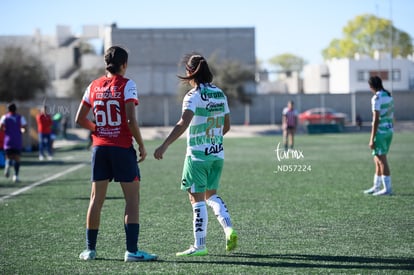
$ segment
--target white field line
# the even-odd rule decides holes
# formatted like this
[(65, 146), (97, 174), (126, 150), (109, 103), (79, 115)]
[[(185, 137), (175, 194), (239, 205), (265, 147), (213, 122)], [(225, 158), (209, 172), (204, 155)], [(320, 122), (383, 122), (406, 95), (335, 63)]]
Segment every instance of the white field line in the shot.
[(5, 200), (18, 195), (40, 185), (53, 180), (60, 177), (77, 170), (87, 165), (83, 163), (82, 163), (65, 170), (54, 175), (34, 183), (30, 185), (23, 188), (17, 190), (1, 198), (0, 197), (0, 202), (6, 201)]

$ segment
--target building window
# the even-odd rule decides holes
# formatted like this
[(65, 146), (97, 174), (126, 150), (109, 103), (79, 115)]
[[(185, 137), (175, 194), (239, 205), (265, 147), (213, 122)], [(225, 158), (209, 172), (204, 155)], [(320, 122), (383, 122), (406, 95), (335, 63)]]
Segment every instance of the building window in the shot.
[(385, 70), (380, 70), (382, 71), (370, 71), (369, 73), (370, 77), (373, 76), (378, 76), (384, 81), (388, 81), (389, 79), (389, 72)]
[(401, 81), (401, 71), (398, 69), (394, 70), (392, 72), (392, 80), (395, 81)]
[[(368, 81), (371, 76), (379, 76), (383, 81), (387, 81), (390, 80), (389, 77), (389, 72), (388, 70), (374, 71), (365, 71), (361, 70), (357, 72), (357, 80), (360, 82), (364, 82)], [(392, 81), (401, 81), (401, 71), (398, 69), (394, 69), (392, 72)]]
[(361, 71), (363, 70), (357, 72), (357, 80), (360, 82), (364, 82), (368, 81), (369, 76), (370, 76), (368, 72), (369, 71)]

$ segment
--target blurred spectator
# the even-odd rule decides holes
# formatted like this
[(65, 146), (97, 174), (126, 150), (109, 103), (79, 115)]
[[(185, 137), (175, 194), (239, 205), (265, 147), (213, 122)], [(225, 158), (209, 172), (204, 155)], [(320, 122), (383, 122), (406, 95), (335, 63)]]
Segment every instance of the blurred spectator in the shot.
[(62, 137), (65, 139), (67, 139), (67, 131), (69, 120), (67, 116), (65, 115), (62, 119), (62, 123), (61, 121), (62, 127)]
[(7, 179), (10, 175), (10, 167), (14, 166), (13, 182), (19, 182), (20, 158), (23, 143), (21, 134), (25, 132), (25, 128), (27, 124), (25, 118), (16, 112), (17, 108), (15, 104), (12, 103), (8, 105), (8, 113), (4, 115), (0, 118), (0, 127), (1, 131), (4, 131), (4, 138), (3, 147), (6, 154), (6, 158), (4, 174)]
[(4, 141), (4, 137), (5, 133), (4, 131), (0, 129), (0, 168), (3, 168), (5, 165), (5, 154), (3, 146)]
[(53, 123), (51, 118), (49, 114), (47, 114), (46, 110), (46, 106), (44, 106), (39, 110), (41, 111), (37, 114), (36, 119), (38, 129), (39, 145), (39, 160), (44, 160), (45, 156), (44, 150), (45, 151), (46, 150), (48, 154), (47, 158), (51, 161), (53, 155), (52, 150), (52, 142), (51, 138), (52, 130), (52, 125)]
[(283, 109), (282, 114), (282, 121), (283, 137), (284, 147), (287, 152), (288, 148), (293, 149), (294, 145), (294, 136), (296, 131), (298, 120), (298, 114), (294, 107), (294, 102), (292, 101), (288, 101), (287, 106)]
[(362, 122), (363, 124), (362, 117), (358, 114), (357, 113), (356, 119), (356, 123), (360, 131), (362, 128)]

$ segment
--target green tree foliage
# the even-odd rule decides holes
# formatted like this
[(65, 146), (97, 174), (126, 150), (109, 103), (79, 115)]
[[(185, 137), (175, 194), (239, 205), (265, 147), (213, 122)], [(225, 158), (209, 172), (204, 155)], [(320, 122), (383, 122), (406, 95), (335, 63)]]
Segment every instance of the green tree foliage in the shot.
[(303, 68), (306, 63), (306, 62), (302, 57), (289, 53), (285, 53), (280, 55), (275, 56), (270, 59), (269, 58), (269, 63), (275, 66), (280, 68), (281, 70), (285, 72), (302, 71)]
[(244, 104), (251, 104), (251, 98), (249, 93), (246, 88), (250, 84), (254, 83), (255, 79), (255, 75), (253, 71), (247, 68), (236, 61), (227, 61), (220, 64), (213, 62), (211, 66), (210, 66), (214, 76), (214, 80), (213, 82), (225, 92), (230, 104), (232, 104), (237, 101), (238, 101)]
[(0, 54), (0, 101), (11, 101), (13, 100), (26, 101), (34, 98), (37, 94), (44, 93), (50, 82), (47, 70), (41, 61), (41, 60), (34, 56), (29, 54), (19, 47), (5, 47)]
[[(394, 27), (390, 20), (381, 18), (369, 14), (365, 14), (356, 17), (347, 24), (343, 29), (343, 39), (334, 39), (330, 42), (329, 46), (322, 51), (322, 54), (325, 60), (333, 58), (353, 58), (356, 53), (373, 57), (376, 51), (385, 52), (390, 52), (392, 44), (392, 51), (393, 56), (397, 56), (406, 57), (413, 53), (413, 47), (410, 35), (407, 33)], [(392, 34), (392, 43), (391, 42), (391, 32)]]
[[(228, 60), (220, 62), (217, 61), (217, 57), (214, 56), (209, 59), (208, 63), (211, 71), (214, 77), (213, 79), (213, 83), (223, 90), (227, 97), (230, 105), (232, 105), (238, 101), (244, 104), (251, 104), (251, 98), (247, 87), (254, 84), (255, 79), (255, 75), (254, 70), (251, 70), (245, 66), (236, 61), (230, 61)], [(181, 96), (187, 92), (191, 88), (187, 85), (182, 85), (180, 89), (180, 94)]]
[(106, 72), (102, 69), (91, 69), (89, 70), (82, 70), (80, 71), (78, 76), (74, 79), (74, 89), (72, 92), (71, 96), (77, 98), (81, 99), (88, 85), (95, 79), (103, 75)]

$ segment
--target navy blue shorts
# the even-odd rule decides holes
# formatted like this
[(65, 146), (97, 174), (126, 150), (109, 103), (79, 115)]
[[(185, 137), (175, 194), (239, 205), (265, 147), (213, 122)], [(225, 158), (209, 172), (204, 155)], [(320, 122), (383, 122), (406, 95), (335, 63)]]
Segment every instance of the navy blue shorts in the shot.
[(106, 180), (120, 182), (130, 182), (140, 180), (140, 173), (138, 165), (136, 152), (133, 146), (129, 148), (124, 148), (113, 146), (94, 146), (92, 152), (92, 170), (91, 181), (97, 181)]
[(21, 151), (20, 149), (16, 149), (12, 148), (10, 149), (6, 149), (5, 152), (6, 156), (21, 155)]

